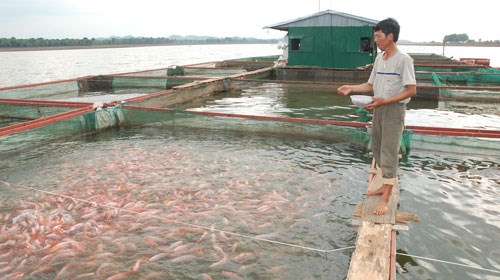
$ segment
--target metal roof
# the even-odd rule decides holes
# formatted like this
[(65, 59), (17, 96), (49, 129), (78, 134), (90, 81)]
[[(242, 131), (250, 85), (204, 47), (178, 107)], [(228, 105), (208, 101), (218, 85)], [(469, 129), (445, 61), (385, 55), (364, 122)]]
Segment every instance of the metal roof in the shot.
[(276, 29), (278, 30), (287, 31), (291, 27), (317, 27), (344, 26), (375, 26), (379, 21), (358, 16), (340, 12), (331, 10), (326, 10), (311, 15), (279, 23), (273, 25), (265, 26), (264, 28)]

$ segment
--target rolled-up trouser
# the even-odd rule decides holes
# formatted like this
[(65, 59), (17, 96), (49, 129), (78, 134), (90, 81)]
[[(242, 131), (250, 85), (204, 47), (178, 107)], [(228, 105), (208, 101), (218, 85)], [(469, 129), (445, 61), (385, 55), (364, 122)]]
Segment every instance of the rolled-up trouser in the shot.
[(373, 113), (372, 138), (372, 150), (377, 166), (382, 169), (383, 183), (394, 185), (396, 181), (399, 159), (398, 155), (401, 143), (401, 139), (404, 126), (405, 110), (406, 106), (402, 103), (393, 103), (374, 109)]

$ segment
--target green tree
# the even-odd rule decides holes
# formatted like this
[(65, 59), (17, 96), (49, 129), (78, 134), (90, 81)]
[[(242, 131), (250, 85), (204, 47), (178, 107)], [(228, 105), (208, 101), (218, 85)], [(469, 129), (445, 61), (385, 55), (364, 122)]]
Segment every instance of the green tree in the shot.
[(451, 35), (446, 35), (443, 40), (445, 42), (457, 43), (461, 42), (465, 42), (469, 41), (469, 38), (467, 34), (449, 34)]

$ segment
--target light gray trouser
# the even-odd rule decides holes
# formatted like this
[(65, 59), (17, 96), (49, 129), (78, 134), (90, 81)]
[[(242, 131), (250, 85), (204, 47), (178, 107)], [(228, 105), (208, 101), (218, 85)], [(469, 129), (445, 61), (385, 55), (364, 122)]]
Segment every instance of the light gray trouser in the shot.
[(393, 103), (374, 109), (373, 113), (372, 138), (372, 150), (377, 166), (382, 169), (383, 181), (384, 183), (394, 185), (396, 180), (399, 160), (398, 156), (401, 143), (402, 134), (404, 127), (405, 110), (406, 108), (405, 104), (401, 103)]

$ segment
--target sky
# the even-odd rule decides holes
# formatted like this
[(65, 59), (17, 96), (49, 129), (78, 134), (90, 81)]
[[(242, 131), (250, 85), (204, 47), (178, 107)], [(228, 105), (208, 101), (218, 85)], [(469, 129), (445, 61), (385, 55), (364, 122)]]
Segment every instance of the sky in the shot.
[(172, 35), (190, 35), (224, 37), (253, 37), (261, 39), (282, 38), (286, 32), (263, 28), (267, 26), (309, 15), (328, 9), (376, 20), (381, 20), (391, 16), (401, 24), (400, 40), (407, 40), (417, 42), (441, 42), (446, 35), (466, 33), (473, 41), (500, 40), (500, 30), (497, 26), (498, 0), (455, 1), (441, 0), (424, 0), (416, 1), (394, 0), (377, 1), (357, 0), (187, 0), (172, 1), (164, 0), (142, 0), (138, 1), (116, 0), (0, 0), (0, 38), (50, 38), (54, 39), (71, 38), (95, 38), (115, 36), (156, 37), (168, 37)]

